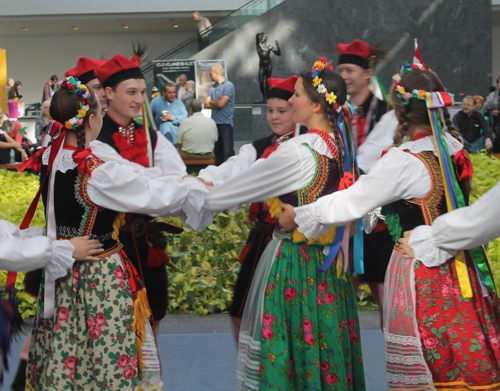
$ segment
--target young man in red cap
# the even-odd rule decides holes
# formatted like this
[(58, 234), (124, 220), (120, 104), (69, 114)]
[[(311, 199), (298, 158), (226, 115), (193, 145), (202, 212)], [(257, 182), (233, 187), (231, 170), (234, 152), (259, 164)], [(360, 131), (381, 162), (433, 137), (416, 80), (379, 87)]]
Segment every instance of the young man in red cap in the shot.
[(86, 57), (80, 57), (75, 68), (69, 70), (65, 73), (65, 77), (73, 76), (79, 79), (82, 83), (86, 85), (94, 91), (98, 97), (103, 111), (107, 108), (107, 99), (105, 95), (103, 86), (99, 80), (95, 75), (95, 69), (101, 66), (106, 63), (106, 60), (101, 60), (93, 59)]
[[(105, 161), (115, 161), (149, 177), (155, 177), (163, 175), (172, 175), (183, 176), (187, 175), (186, 168), (174, 146), (162, 135), (153, 129), (147, 128), (133, 120), (141, 115), (146, 91), (144, 77), (139, 67), (140, 61), (139, 56), (135, 56), (130, 60), (118, 54), (95, 70), (95, 76), (101, 81), (108, 104), (108, 110), (103, 119), (103, 126), (97, 139), (90, 144), (94, 154)], [(178, 233), (183, 230), (164, 223), (154, 222), (151, 216), (127, 214), (125, 224), (121, 227), (119, 238), (128, 256), (139, 274), (145, 285), (153, 319), (153, 328), (156, 338), (159, 330), (159, 322), (165, 316), (168, 305), (168, 279), (165, 265), (169, 260), (164, 250), (166, 244), (162, 231)]]
[[(350, 103), (355, 107), (356, 111), (350, 120), (350, 127), (358, 154), (359, 167), (366, 173), (381, 155), (382, 151), (389, 147), (392, 143), (392, 137), (397, 126), (397, 122), (392, 112), (388, 113), (389, 107), (386, 101), (378, 99), (370, 89), (370, 82), (373, 75), (373, 67), (377, 60), (377, 50), (359, 39), (349, 44), (340, 44), (336, 45), (339, 55), (337, 70), (345, 80)], [(356, 291), (360, 282), (368, 284), (376, 302), (380, 308), (380, 323), (382, 328), (383, 320), (383, 299), (385, 272), (389, 262), (394, 244), (385, 224), (381, 223), (369, 234), (364, 233), (364, 274), (355, 276), (353, 283)], [(380, 122), (380, 126), (375, 126)]]
[[(249, 167), (257, 160), (266, 158), (284, 142), (293, 137), (307, 132), (306, 128), (294, 123), (292, 119), (293, 111), (288, 100), (292, 97), (298, 77), (292, 76), (286, 79), (268, 78), (269, 90), (267, 96), (267, 120), (273, 132), (269, 135), (242, 146), (239, 150), (239, 154), (230, 158), (220, 166), (210, 166), (200, 172), (198, 178), (212, 183), (216, 186), (238, 175)], [(250, 204), (250, 220), (255, 224), (240, 255), (239, 260), (242, 264), (235, 287), (230, 314), (236, 339), (238, 341), (241, 320), (247, 297), (258, 262), (267, 244), (272, 238), (276, 220), (269, 215), (266, 202)]]

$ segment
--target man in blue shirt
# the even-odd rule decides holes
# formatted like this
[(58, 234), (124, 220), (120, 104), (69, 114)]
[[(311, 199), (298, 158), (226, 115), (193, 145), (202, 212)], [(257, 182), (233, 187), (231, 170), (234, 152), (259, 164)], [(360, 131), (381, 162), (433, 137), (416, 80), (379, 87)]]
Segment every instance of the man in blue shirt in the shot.
[(175, 145), (178, 129), (180, 124), (188, 115), (188, 114), (183, 103), (176, 99), (176, 88), (174, 83), (167, 83), (163, 89), (163, 95), (153, 99), (151, 102), (151, 108), (157, 128), (167, 139)]
[(208, 94), (206, 98), (204, 107), (212, 110), (212, 118), (216, 123), (218, 130), (218, 140), (215, 144), (214, 148), (215, 160), (215, 165), (218, 166), (234, 155), (233, 128), (234, 105), (235, 99), (235, 89), (233, 84), (225, 78), (223, 65), (217, 64), (211, 67), (210, 75), (214, 83), (209, 89)]

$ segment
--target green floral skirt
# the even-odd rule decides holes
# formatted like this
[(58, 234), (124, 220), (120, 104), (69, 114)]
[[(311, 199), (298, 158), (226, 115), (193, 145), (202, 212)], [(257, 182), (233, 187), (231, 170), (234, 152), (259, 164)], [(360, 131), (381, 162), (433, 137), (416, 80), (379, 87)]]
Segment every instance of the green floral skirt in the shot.
[(124, 252), (120, 250), (96, 262), (76, 262), (65, 278), (57, 280), (55, 294), (55, 315), (51, 318), (44, 318), (40, 310), (43, 299), (43, 290), (40, 295), (29, 354), (26, 387), (26, 391), (57, 390), (136, 390), (138, 386), (138, 367), (136, 349), (136, 337), (134, 329), (134, 304), (127, 274), (122, 265), (129, 262)]
[(274, 239), (267, 247), (255, 276), (247, 307), (244, 314), (238, 356), (238, 390), (365, 390), (365, 385), (360, 338), (360, 330), (355, 297), (350, 275), (334, 264), (325, 274), (317, 270), (326, 257), (323, 252), (324, 247)]

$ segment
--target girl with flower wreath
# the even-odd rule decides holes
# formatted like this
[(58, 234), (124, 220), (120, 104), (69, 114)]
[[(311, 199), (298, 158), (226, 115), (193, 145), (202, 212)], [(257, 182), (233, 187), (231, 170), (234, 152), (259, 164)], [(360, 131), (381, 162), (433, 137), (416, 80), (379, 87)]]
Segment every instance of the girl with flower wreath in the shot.
[(114, 162), (105, 163), (93, 155), (89, 143), (97, 137), (102, 125), (101, 107), (95, 93), (71, 76), (60, 82), (60, 89), (53, 95), (50, 112), (52, 118), (47, 132), (52, 138), (51, 146), (41, 153), (41, 191), (47, 214), (47, 236), (51, 239), (67, 239), (77, 236), (90, 235), (101, 242), (104, 249), (94, 256), (102, 260), (98, 263), (75, 263), (73, 269), (55, 282), (43, 276), (34, 323), (28, 363), (26, 390), (80, 390), (84, 389), (113, 390), (119, 389), (136, 390), (140, 387), (160, 391), (159, 362), (153, 335), (147, 319), (150, 315), (145, 289), (118, 240), (118, 230), (123, 221), (123, 212), (166, 214), (193, 201), (204, 189), (196, 193), (201, 184), (193, 178), (161, 177), (153, 180), (142, 177)]
[[(407, 64), (394, 79), (395, 83), (392, 98), (399, 123), (394, 146), (383, 155), (369, 173), (347, 190), (324, 197), (312, 204), (295, 208), (287, 206), (279, 221), (287, 229), (297, 229), (308, 238), (314, 238), (324, 230), (361, 217), (380, 206), (396, 243), (386, 276), (384, 327), (388, 387), (393, 390), (500, 390), (500, 332), (497, 296), (487, 260), (481, 248), (454, 256), (405, 259), (398, 242), (405, 232), (422, 225), (431, 225), (437, 217), (465, 204), (468, 192), (467, 183), (472, 174), (472, 167), (449, 117), (446, 107), (453, 104), (452, 94), (447, 93), (439, 77), (423, 64)], [(402, 143), (403, 136), (409, 137), (411, 141)], [(443, 123), (447, 128), (447, 133), (442, 132)]]
[[(284, 232), (276, 224), (272, 240), (267, 246), (257, 266), (244, 310), (239, 337), (237, 372), (237, 390), (365, 390), (358, 316), (350, 272), (342, 256), (335, 258), (333, 266), (323, 271), (319, 270), (336, 236), (335, 229), (330, 230), (318, 240), (309, 241), (297, 231), (292, 233)], [(204, 213), (198, 216), (198, 229), (210, 224), (213, 211), (223, 210), (237, 205), (268, 200), (271, 217), (280, 212), (282, 202), (298, 205), (308, 204), (339, 189), (339, 183), (344, 183), (344, 159), (348, 159), (338, 124), (345, 126), (344, 114), (347, 109), (338, 103), (347, 101), (345, 80), (322, 58), (314, 64), (313, 71), (303, 71), (295, 85), (294, 95), (289, 99), (294, 111), (293, 122), (303, 124), (309, 129), (308, 133), (293, 138), (279, 145), (277, 149), (265, 159), (261, 159), (239, 175), (215, 187), (205, 199)], [(351, 153), (352, 144), (346, 143)]]

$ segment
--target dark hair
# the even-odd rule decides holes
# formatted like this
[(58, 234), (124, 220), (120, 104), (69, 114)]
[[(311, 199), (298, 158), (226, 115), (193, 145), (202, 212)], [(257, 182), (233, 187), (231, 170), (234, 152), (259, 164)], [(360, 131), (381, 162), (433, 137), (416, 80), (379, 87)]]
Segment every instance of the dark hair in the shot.
[[(402, 144), (403, 138), (407, 135), (410, 125), (424, 125), (431, 126), (425, 101), (414, 98), (411, 98), (407, 105), (403, 98), (398, 97), (398, 93), (393, 87), (391, 90), (391, 96), (394, 107), (399, 116), (399, 124), (395, 132), (394, 139), (394, 146), (398, 146)], [(430, 70), (413, 70), (403, 75), (401, 80), (401, 84), (408, 93), (414, 90), (423, 90), (428, 92), (445, 91), (445, 87), (437, 75), (437, 74)], [(443, 119), (449, 133), (457, 139), (460, 140), (459, 134), (455, 130), (450, 118), (447, 108), (443, 108), (444, 117)]]
[(50, 79), (52, 81), (58, 81), (58, 79), (57, 75), (52, 75)]
[[(332, 105), (328, 103), (324, 95), (318, 92), (316, 87), (314, 87), (313, 82), (312, 75), (310, 70), (303, 70), (300, 75), (303, 81), (303, 85), (308, 97), (315, 103), (320, 103), (324, 111), (326, 117), (330, 123), (331, 129), (335, 138), (335, 142), (339, 157), (339, 169), (341, 176), (343, 172), (344, 156), (344, 149), (339, 130), (336, 123), (338, 114)], [(322, 79), (322, 83), (329, 92), (334, 92), (337, 97), (337, 102), (343, 105), (347, 98), (347, 93), (345, 81), (337, 72), (333, 70), (326, 69), (321, 72), (319, 77)]]
[[(81, 98), (76, 93), (72, 92), (65, 88), (60, 88), (52, 97), (50, 108), (50, 116), (55, 120), (63, 124), (70, 119), (76, 116), (80, 107)], [(77, 143), (78, 149), (85, 149), (85, 134), (84, 129), (88, 124), (90, 115), (92, 114), (96, 115), (99, 106), (99, 102), (93, 90), (89, 88), (89, 109), (86, 115), (83, 119), (83, 123), (74, 130), (67, 130), (68, 132), (75, 131), (77, 138)]]
[(133, 54), (138, 56), (141, 60), (142, 61), (147, 51), (147, 44), (144, 42), (141, 43), (138, 39), (136, 43), (132, 42), (133, 52)]
[(16, 88), (22, 86), (22, 82), (20, 81), (16, 81), (13, 87), (14, 88)]
[(473, 104), (476, 104), (477, 103), (475, 97), (470, 95), (466, 95), (462, 100), (462, 101), (466, 99), (471, 100), (472, 100)]
[(194, 99), (190, 104), (190, 108), (192, 109), (193, 113), (200, 112), (201, 112), (202, 108), (202, 106), (200, 100), (196, 99)]
[(169, 87), (174, 87), (175, 89), (176, 85), (174, 83), (168, 82), (163, 86), (162, 92), (163, 91), (165, 92), (168, 86)]
[(489, 86), (489, 93), (496, 91), (498, 89), (494, 86)]

